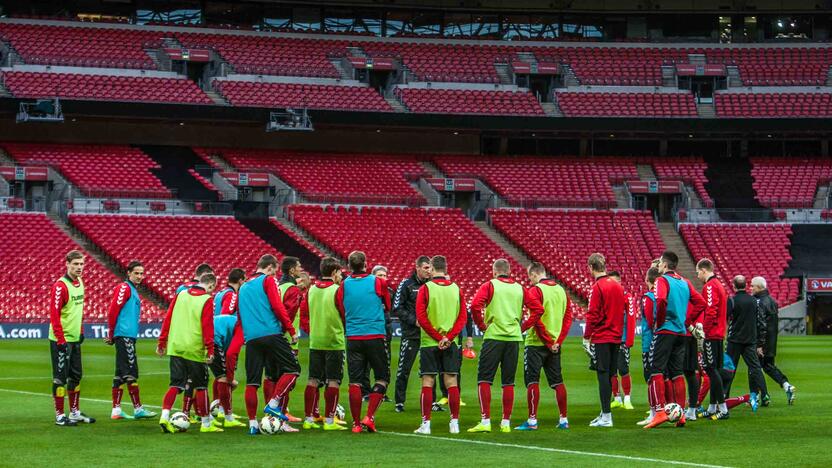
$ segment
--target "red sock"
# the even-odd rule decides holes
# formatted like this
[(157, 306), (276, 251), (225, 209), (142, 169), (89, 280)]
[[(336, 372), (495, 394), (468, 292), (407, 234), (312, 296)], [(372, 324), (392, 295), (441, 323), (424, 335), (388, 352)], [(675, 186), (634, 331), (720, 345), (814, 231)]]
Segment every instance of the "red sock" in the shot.
[(68, 393), (70, 406), (70, 410), (72, 413), (79, 412), (79, 396), (80, 390), (68, 391)]
[(212, 386), (212, 390), (213, 400), (220, 400), (221, 398), (221, 391), (219, 388), (220, 381), (215, 379)]
[(136, 383), (128, 383), (128, 392), (130, 396), (133, 405), (135, 409), (141, 407), (140, 395), (139, 390), (139, 385)]
[(249, 420), (257, 420), (258, 404), (258, 387), (251, 385), (247, 385), (245, 392), (245, 400), (246, 406), (247, 416)]
[(664, 388), (664, 398), (662, 401), (662, 408), (667, 402), (671, 402), (675, 401), (675, 394), (674, 385), (671, 379), (665, 379), (663, 376)]
[(527, 388), (527, 395), (528, 407), (529, 419), (537, 419), (537, 410), (539, 403), (540, 396), (538, 383), (531, 383)]
[(188, 395), (187, 391), (183, 396), (183, 411), (187, 414), (189, 414), (193, 403), (193, 397), (192, 395)]
[(339, 396), (339, 387), (331, 387), (327, 386), (325, 392), (325, 414), (327, 418), (334, 418), (338, 402)]
[(619, 395), (619, 390), (618, 375), (616, 374), (611, 377), (611, 381), (612, 393), (613, 397), (615, 397)]
[(628, 374), (621, 377), (622, 391), (625, 396), (629, 396), (631, 392), (631, 376)]
[(482, 382), (478, 384), (478, 396), (480, 404), (481, 412), (481, 419), (490, 419), (491, 393), (491, 384), (486, 382)]
[(459, 388), (456, 384), (454, 386), (447, 388), (448, 394), (449, 403), (449, 407), (451, 415), (451, 419), (458, 419), (460, 410), (460, 393)]
[(678, 376), (672, 379), (674, 386), (674, 401), (678, 404), (683, 408), (687, 407), (686, 402), (686, 385), (685, 381), (684, 376)]
[(702, 377), (700, 381), (700, 388), (698, 396), (698, 401), (700, 405), (704, 402), (705, 397), (708, 395), (710, 388), (710, 380), (706, 373), (701, 373)]
[(560, 383), (555, 387), (555, 391), (557, 404), (559, 411), (560, 417), (567, 418), (567, 392), (565, 384)]
[(58, 396), (57, 394), (53, 394), (53, 396), (55, 407), (56, 415), (60, 416), (65, 414), (65, 401), (63, 396)]
[(196, 414), (201, 417), (204, 417), (208, 415), (208, 400), (207, 389), (199, 389), (195, 391), (195, 398)]
[(290, 389), (284, 393), (282, 397), (279, 398), (279, 408), (285, 413), (289, 412), (288, 411), (289, 404), (289, 400), (291, 389)]
[(320, 388), (316, 386), (312, 411), (312, 417), (318, 419), (316, 418), (320, 418), (319, 404), (320, 400)]
[(280, 410), (285, 411), (288, 404), (288, 395), (298, 377), (298, 374), (283, 374), (275, 385), (272, 398), (278, 399), (280, 403)]
[(349, 398), (350, 410), (354, 425), (359, 425), (361, 420), (362, 403), (362, 399), (361, 386), (358, 384), (349, 384)]
[(652, 401), (653, 407), (657, 412), (662, 410), (665, 405), (665, 397), (666, 383), (662, 375), (652, 375), (648, 385), (648, 390)]
[(304, 401), (305, 415), (308, 419), (314, 417), (314, 407), (317, 401), (316, 395), (318, 394), (318, 389), (317, 384), (313, 385), (307, 385), (304, 392)]
[(502, 419), (509, 420), (511, 416), (513, 410), (514, 400), (514, 385), (508, 385), (503, 387), (502, 392), (502, 402), (503, 410)]
[(218, 398), (223, 409), (226, 414), (232, 414), (231, 402), (231, 398), (230, 385), (226, 382), (220, 382), (216, 389), (219, 390), (219, 396)]
[(371, 392), (369, 396), (369, 399), (367, 416), (373, 419), (376, 411), (380, 405), (383, 400), (383, 393)]
[(112, 388), (112, 402), (113, 408), (119, 408), (120, 406), (121, 401), (123, 393), (123, 389), (120, 387), (116, 387)]
[(266, 378), (263, 382), (263, 394), (265, 402), (267, 403), (273, 398), (276, 381), (271, 380)]
[(750, 394), (746, 394), (741, 396), (725, 399), (725, 403), (728, 409), (730, 409), (745, 403), (750, 400)]
[(420, 400), (421, 412), (422, 420), (423, 422), (431, 420), (431, 414), (433, 398), (433, 386), (423, 386), (421, 389)]
[(176, 398), (180, 391), (181, 390), (175, 387), (170, 387), (166, 393), (163, 400), (163, 409), (170, 410), (175, 403)]

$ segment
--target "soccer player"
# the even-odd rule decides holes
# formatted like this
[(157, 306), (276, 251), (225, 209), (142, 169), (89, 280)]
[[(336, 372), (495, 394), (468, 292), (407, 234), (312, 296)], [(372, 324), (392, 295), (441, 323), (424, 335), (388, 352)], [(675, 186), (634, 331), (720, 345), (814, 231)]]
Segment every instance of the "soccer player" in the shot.
[[(256, 273), (241, 286), (239, 294), (239, 318), (246, 347), (246, 384), (245, 398), (250, 435), (260, 434), (257, 412), (258, 401), (257, 392), (263, 378), (263, 370), (267, 367), (273, 369), (278, 379), (263, 411), (284, 422), (288, 420), (280, 403), (293, 386), (300, 373), (300, 366), (288, 340), (283, 334), (288, 334), (292, 342), (296, 342), (296, 332), (281, 299), (279, 288), (274, 276), (278, 266), (277, 260), (273, 255), (265, 254), (258, 260)], [(298, 432), (287, 424), (281, 424), (282, 432)]]
[[(375, 414), (382, 401), (390, 379), (390, 370), (387, 356), (385, 314), (392, 307), (386, 280), (367, 273), (366, 255), (360, 251), (352, 251), (347, 259), (351, 273), (341, 284), (336, 294), (336, 304), (344, 320), (347, 340), (347, 359), (350, 384), (349, 389), (349, 397), (350, 409), (353, 420), (352, 433), (361, 433), (364, 428), (369, 432), (376, 432), (375, 421)], [(368, 361), (372, 369), (375, 380), (369, 399), (367, 414), (362, 418), (362, 398), (360, 382)]]
[(541, 263), (533, 262), (527, 267), (527, 273), (532, 286), (526, 291), (526, 295), (532, 295), (543, 305), (544, 313), (526, 334), (524, 357), (524, 379), (527, 391), (529, 418), (515, 429), (523, 431), (537, 430), (538, 426), (537, 414), (540, 397), (539, 383), (541, 368), (545, 373), (549, 385), (554, 391), (559, 413), (558, 429), (568, 429), (567, 408), (567, 391), (562, 377), (561, 364), (561, 346), (568, 333), (572, 320), (569, 300), (563, 287), (554, 280), (547, 276), (545, 268)]
[[(765, 322), (763, 342), (763, 346), (757, 348), (763, 371), (783, 388), (787, 397), (787, 404), (792, 406), (796, 393), (796, 387), (789, 383), (788, 379), (775, 364), (775, 360), (779, 328), (778, 305), (768, 292), (766, 279), (760, 276), (752, 278), (751, 285), (752, 292), (757, 302), (758, 314)], [(770, 398), (767, 393), (762, 396), (762, 406), (768, 406)]]
[(408, 381), (414, 363), (419, 353), (420, 331), (415, 315), (416, 300), (419, 290), (431, 277), (430, 257), (420, 255), (415, 262), (415, 267), (411, 276), (400, 282), (394, 296), (392, 308), (393, 314), (398, 317), (401, 329), (401, 335), (399, 355), (395, 387), (395, 411), (400, 413), (404, 411)]
[[(656, 280), (656, 310), (655, 331), (649, 354), (650, 378), (649, 389), (656, 414), (644, 428), (654, 428), (668, 421), (664, 408), (666, 403), (665, 380), (665, 371), (673, 384), (675, 403), (685, 407), (685, 379), (683, 375), (687, 343), (685, 339), (686, 331), (701, 331), (701, 323), (694, 324), (692, 320), (703, 315), (706, 304), (703, 298), (693, 287), (689, 280), (683, 278), (675, 272), (678, 262), (678, 257), (673, 251), (666, 251), (662, 254), (658, 269), (662, 275)], [(684, 427), (686, 418), (684, 414), (676, 423), (676, 427)], [(695, 401), (690, 404), (696, 405)]]
[(243, 269), (235, 268), (229, 272), (227, 279), (227, 286), (218, 292), (214, 297), (214, 315), (236, 315), (238, 307), (238, 293), (241, 286), (245, 281), (245, 273)]
[[(202, 263), (196, 267), (193, 279), (185, 282), (176, 288), (174, 295), (177, 295), (183, 291), (186, 291), (199, 284), (201, 275), (208, 273), (214, 273), (212, 266), (206, 263)], [(182, 411), (189, 415), (190, 422), (195, 424), (199, 422), (199, 418), (190, 414), (193, 398), (193, 386), (187, 381), (185, 388), (183, 398), (183, 406)]]
[[(545, 311), (540, 301), (531, 295), (526, 295), (522, 286), (510, 277), (510, 263), (505, 259), (496, 259), (492, 266), (492, 279), (481, 286), (472, 300), (471, 309), (473, 320), (484, 333), (484, 338), (478, 362), (478, 394), (481, 412), (481, 422), (467, 431), (472, 433), (491, 432), (491, 387), (498, 368), (500, 368), (502, 389), (502, 404), (503, 408), (500, 431), (506, 433), (511, 431), (510, 419), (514, 403), (514, 385), (520, 344), (523, 340), (522, 332), (538, 321)], [(529, 316), (525, 322), (522, 321), (524, 305), (529, 309)]]
[(619, 350), (621, 346), (624, 326), (625, 306), (625, 298), (622, 286), (606, 273), (606, 261), (601, 253), (592, 253), (588, 259), (588, 268), (594, 280), (590, 295), (583, 341), (585, 349), (592, 349), (591, 354), (598, 381), (601, 410), (601, 414), (590, 422), (590, 427), (613, 427), (611, 410), (612, 386), (612, 377), (616, 372)]
[[(763, 345), (762, 336), (764, 332), (765, 324), (762, 317), (758, 313), (757, 301), (752, 296), (746, 293), (746, 278), (740, 274), (732, 280), (735, 295), (728, 300), (727, 316), (729, 325), (726, 349), (725, 351), (736, 366), (741, 355), (747, 366), (750, 400), (753, 412), (757, 410), (760, 396), (767, 393), (766, 385), (756, 350)], [(731, 381), (723, 386), (726, 395), (730, 394)]]
[[(386, 311), (385, 319), (386, 341), (388, 363), (388, 367), (390, 367), (391, 353), (392, 329), (392, 325), (390, 311)], [(375, 265), (371, 272), (372, 275), (388, 281), (389, 272), (387, 267), (383, 265)], [(369, 380), (370, 370), (369, 363), (365, 369), (365, 379), (362, 385), (366, 384), (365, 389), (367, 393), (365, 400), (369, 395)], [(390, 400), (385, 393), (383, 400), (383, 402), (389, 402)], [(388, 291), (392, 299), (393, 291), (388, 285)]]
[(436, 255), (431, 260), (433, 279), (423, 285), (418, 292), (416, 308), (417, 321), (422, 331), (420, 346), (420, 375), (422, 380), (421, 401), (422, 422), (419, 428), (414, 432), (420, 434), (431, 434), (431, 414), (434, 398), (434, 388), (436, 377), (440, 374), (448, 390), (450, 412), (449, 433), (459, 434), (459, 418), (460, 398), (457, 378), (461, 364), (458, 346), (454, 340), (461, 333), (467, 318), (465, 303), (459, 286), (446, 278), (447, 261), (444, 256)]
[(309, 335), (309, 377), (304, 396), (305, 404), (305, 414), (304, 429), (320, 428), (314, 421), (315, 412), (320, 396), (319, 388), (322, 383), (327, 383), (324, 393), (325, 403), (325, 418), (323, 426), (324, 431), (347, 430), (335, 422), (335, 416), (339, 395), (339, 389), (343, 376), (343, 367), (345, 351), (344, 323), (336, 304), (335, 297), (342, 279), (341, 264), (333, 257), (323, 257), (320, 265), (321, 279), (312, 284), (300, 307), (300, 328)]
[[(650, 379), (649, 352), (653, 340), (656, 315), (655, 282), (660, 275), (658, 268), (653, 266), (646, 272), (645, 283), (647, 290), (642, 297), (641, 306), (641, 339), (643, 371), (645, 382), (649, 384)], [(648, 390), (648, 401), (650, 408), (650, 413), (648, 417), (636, 424), (643, 426), (649, 423), (655, 415), (655, 405), (652, 399), (652, 394)]]
[(164, 433), (175, 433), (176, 431), (169, 419), (171, 409), (178, 394), (184, 390), (186, 384), (189, 380), (195, 392), (196, 411), (201, 420), (200, 432), (220, 432), (224, 430), (213, 423), (208, 406), (207, 388), (208, 380), (208, 365), (214, 358), (213, 304), (211, 300), (211, 294), (216, 286), (216, 278), (211, 272), (201, 275), (199, 284), (177, 294), (170, 305), (162, 326), (156, 353), (160, 356), (168, 355), (170, 360), (170, 387), (164, 398), (162, 413), (159, 423)]
[(710, 392), (710, 402), (704, 417), (714, 417), (714, 419), (728, 419), (728, 409), (725, 403), (725, 395), (720, 370), (723, 365), (723, 342), (727, 325), (727, 293), (724, 287), (714, 273), (714, 264), (710, 259), (702, 258), (696, 265), (697, 276), (704, 284), (702, 294), (706, 302), (706, 306), (703, 325), (705, 334), (702, 353), (702, 366), (709, 380)]
[[(139, 373), (136, 348), (141, 310), (141, 301), (136, 286), (140, 284), (144, 278), (145, 273), (143, 265), (138, 260), (132, 260), (127, 267), (127, 279), (115, 288), (108, 315), (108, 333), (105, 343), (109, 345), (115, 345), (116, 351), (116, 362), (112, 393), (112, 408), (111, 419), (138, 419), (155, 417), (157, 414), (143, 408), (141, 404), (138, 381)], [(134, 414), (131, 416), (124, 413), (121, 408), (121, 402), (124, 384), (127, 384), (128, 391), (134, 408)]]
[[(632, 297), (628, 292), (624, 292), (625, 304), (625, 310), (623, 331), (622, 338), (622, 344), (619, 350), (617, 364), (617, 371), (613, 373), (611, 383), (613, 395), (613, 400), (611, 403), (611, 408), (622, 407), (627, 410), (635, 409), (631, 402), (631, 377), (629, 372), (630, 352), (634, 342), (635, 332), (635, 309)], [(620, 273), (616, 271), (612, 271), (607, 274), (619, 283), (621, 283)], [(619, 393), (619, 375), (621, 378), (621, 386), (623, 393), (623, 400)]]
[(238, 320), (237, 314), (223, 314), (214, 316), (214, 357), (209, 366), (214, 376), (214, 393), (215, 399), (219, 400), (220, 406), (217, 417), (217, 423), (225, 428), (242, 427), (247, 426), (238, 420), (232, 411), (232, 405), (231, 392), (237, 385), (233, 378), (229, 381), (229, 375), (234, 375), (228, 372), (227, 365), (227, 351), (230, 347)]
[[(84, 268), (84, 256), (80, 251), (72, 250), (65, 256), (66, 274), (57, 281), (51, 289), (49, 338), (53, 377), (52, 391), (56, 414), (55, 424), (59, 426), (74, 426), (80, 423), (94, 423), (95, 419), (87, 416), (79, 410), (80, 382), (83, 374), (81, 348), (84, 338), (82, 326), (85, 291), (82, 276)], [(64, 397), (68, 395), (70, 406), (69, 416), (65, 415)]]

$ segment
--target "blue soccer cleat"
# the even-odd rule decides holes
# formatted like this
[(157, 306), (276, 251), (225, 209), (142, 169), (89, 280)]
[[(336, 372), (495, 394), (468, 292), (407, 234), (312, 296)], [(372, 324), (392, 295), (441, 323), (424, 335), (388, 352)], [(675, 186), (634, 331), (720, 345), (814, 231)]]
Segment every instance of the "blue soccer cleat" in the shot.
[(142, 407), (140, 407), (134, 411), (133, 417), (136, 419), (144, 419), (153, 418), (157, 416), (157, 413), (148, 410)]
[(263, 410), (265, 414), (270, 415), (280, 420), (285, 422), (289, 420), (288, 416), (282, 412), (280, 408), (272, 408), (267, 404)]
[(249, 430), (248, 434), (251, 436), (256, 436), (261, 434), (261, 432), (258, 427), (255, 427), (251, 426), (250, 428), (249, 426)]
[(757, 393), (753, 392), (750, 394), (749, 403), (751, 407), (752, 411), (752, 412), (756, 412), (759, 404), (758, 397)]
[(531, 424), (527, 421), (525, 421), (519, 426), (515, 427), (515, 430), (520, 431), (534, 431), (538, 429), (538, 425), (536, 424)]
[(569, 429), (569, 423), (567, 422), (562, 422), (558, 424), (557, 429), (559, 429), (564, 430)]

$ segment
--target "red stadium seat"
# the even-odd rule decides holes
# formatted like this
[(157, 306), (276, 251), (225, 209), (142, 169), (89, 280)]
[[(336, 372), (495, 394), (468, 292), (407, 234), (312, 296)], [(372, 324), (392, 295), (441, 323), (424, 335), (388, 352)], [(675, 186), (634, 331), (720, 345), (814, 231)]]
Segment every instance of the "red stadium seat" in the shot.
[(775, 207), (811, 208), (814, 203), (815, 195), (819, 184), (828, 184), (832, 178), (832, 160), (819, 158), (751, 157), (753, 184), (757, 199), (762, 206)]

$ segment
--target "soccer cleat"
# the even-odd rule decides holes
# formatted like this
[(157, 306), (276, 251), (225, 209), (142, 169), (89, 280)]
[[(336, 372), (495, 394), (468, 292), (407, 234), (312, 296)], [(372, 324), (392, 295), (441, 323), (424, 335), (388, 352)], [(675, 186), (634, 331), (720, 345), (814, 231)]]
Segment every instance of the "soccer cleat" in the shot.
[(223, 428), (216, 426), (213, 422), (212, 424), (206, 427), (201, 425), (200, 428), (200, 432), (203, 433), (211, 433), (224, 432)]
[(394, 408), (394, 411), (397, 413), (403, 413), (404, 411), (404, 404), (400, 403), (397, 403)]
[(640, 426), (644, 426), (648, 424), (652, 421), (652, 418), (649, 416), (644, 419), (636, 423), (636, 424)]
[(312, 421), (304, 421), (303, 424), (302, 428), (306, 430), (315, 429), (320, 429), (321, 427), (320, 425)]
[(131, 420), (135, 419), (134, 416), (129, 415), (125, 413), (120, 408), (118, 409), (114, 409), (112, 413), (111, 414), (111, 419), (114, 420)]
[(226, 418), (225, 419), (221, 421), (217, 420), (221, 423), (221, 427), (226, 428), (246, 427), (246, 424), (238, 420), (230, 420)]
[(597, 416), (594, 420), (590, 422), (589, 426), (592, 427), (613, 427), (613, 423), (611, 419), (609, 420), (604, 420), (601, 416)]
[(437, 402), (434, 402), (432, 405), (432, 412), (441, 412), (445, 411), (444, 407)]
[(770, 406), (770, 396), (767, 394), (764, 394), (760, 403), (761, 406), (766, 407)]
[(56, 417), (55, 424), (58, 426), (68, 427), (72, 427), (77, 426), (77, 422), (74, 421), (70, 419), (65, 415), (60, 415)]
[(142, 407), (134, 410), (133, 418), (138, 419), (148, 419), (156, 417), (157, 413), (148, 410)]
[(336, 415), (334, 418), (334, 423), (340, 425), (344, 426), (348, 425), (347, 421), (346, 421), (342, 419), (338, 416)]
[(750, 396), (748, 404), (751, 406), (752, 412), (756, 412), (758, 408), (758, 398), (757, 393), (751, 393)]
[(569, 429), (570, 427), (568, 421), (563, 421), (565, 422), (560, 422), (557, 427), (557, 429), (564, 430)]
[(178, 432), (177, 431), (169, 420), (164, 418), (160, 418), (159, 423), (160, 426), (163, 433), (168, 433), (172, 434), (176, 432)]
[(273, 408), (267, 404), (263, 410), (265, 414), (270, 415), (282, 421), (287, 421), (288, 419), (287, 415), (282, 412), (279, 408)]
[(368, 432), (373, 433), (377, 432), (374, 421), (374, 419), (369, 417), (370, 416), (366, 416), (361, 420), (361, 424)]
[(610, 408), (612, 409), (619, 408), (624, 406), (623, 402), (622, 402), (618, 400), (613, 400), (610, 404)]
[(634, 407), (631, 402), (632, 401), (625, 401), (623, 404), (623, 408), (626, 410), (633, 410), (634, 408)]
[(461, 407), (467, 406), (467, 404), (463, 401), (460, 399), (459, 403)]
[(676, 427), (680, 428), (685, 426), (686, 422), (686, 417), (684, 413), (683, 413), (679, 419), (680, 420), (676, 421), (675, 426)]
[(787, 398), (787, 404), (789, 405), (793, 405), (796, 397), (796, 387), (792, 385), (789, 385), (787, 389), (785, 391)]
[(709, 419), (716, 413), (712, 413), (704, 408), (703, 406), (699, 406), (696, 410), (696, 414), (697, 418), (705, 419)]
[(248, 434), (251, 436), (256, 436), (261, 434), (261, 432), (258, 427), (250, 426), (249, 429)]
[(431, 433), (431, 429), (429, 423), (422, 423), (414, 432), (415, 434), (419, 434), (430, 435)]
[(388, 403), (392, 401), (392, 400), (386, 395), (385, 394), (382, 400), (383, 403)]
[(360, 425), (353, 425), (352, 429), (350, 430), (354, 433), (362, 433), (363, 431), (363, 427)]
[(70, 413), (69, 415), (69, 419), (74, 422), (79, 423), (92, 424), (96, 422), (95, 418), (90, 417), (79, 411), (80, 412)]
[(287, 411), (286, 410), (285, 414), (287, 418), (286, 422), (295, 423), (299, 423), (303, 421), (301, 418), (296, 417), (292, 415)]
[(282, 422), (279, 428), (278, 432), (291, 433), (295, 433), (300, 432), (300, 430), (292, 426), (287, 422)]
[(527, 419), (527, 421), (525, 421), (520, 425), (516, 427), (515, 426), (515, 430), (520, 431), (534, 431), (538, 429), (538, 425), (536, 423), (534, 424), (530, 424)]
[(716, 412), (718, 413), (711, 415), (710, 419), (715, 421), (718, 420), (729, 419), (729, 413), (727, 412)]
[(343, 431), (348, 429), (346, 427), (335, 423), (331, 424), (324, 423), (323, 426), (323, 430), (326, 431)]
[(503, 433), (510, 433), (511, 431), (511, 426), (509, 425), (505, 425), (501, 424), (500, 427), (500, 432)]
[(657, 412), (650, 422), (642, 426), (646, 429), (651, 429), (656, 427), (664, 423), (669, 421), (666, 413), (662, 410)]
[(696, 410), (693, 408), (687, 408), (685, 411), (685, 419), (688, 421), (695, 421), (697, 418), (696, 414)]
[(441, 406), (446, 406), (448, 403), (448, 398), (444, 397), (443, 397), (436, 402), (436, 403), (440, 405)]
[(490, 433), (491, 431), (491, 425), (489, 424), (484, 424), (481, 422), (472, 428), (468, 429), (467, 432), (472, 433)]
[(192, 424), (201, 424), (201, 419), (198, 415), (194, 414), (189, 414), (189, 422)]
[(459, 434), (460, 430), (459, 428), (459, 424), (458, 420), (456, 420), (452, 419), (449, 423), (449, 430), (450, 434)]

